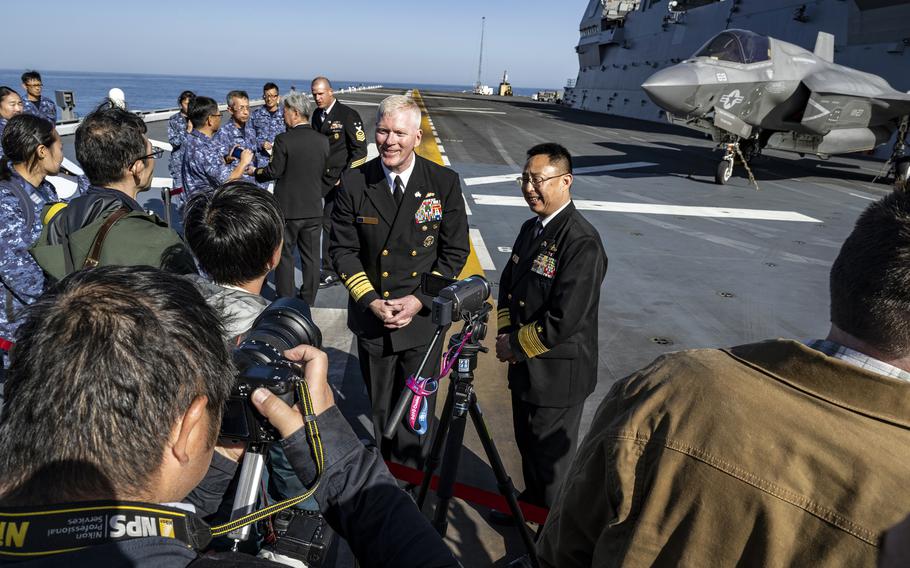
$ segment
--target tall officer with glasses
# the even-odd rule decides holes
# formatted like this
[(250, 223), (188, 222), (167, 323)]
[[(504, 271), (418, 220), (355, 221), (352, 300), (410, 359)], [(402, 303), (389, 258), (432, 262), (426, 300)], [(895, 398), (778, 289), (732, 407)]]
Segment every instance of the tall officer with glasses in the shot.
[[(512, 398), (515, 437), (521, 455), (525, 489), (519, 499), (540, 506), (551, 506), (576, 449), (583, 404), (596, 386), (598, 353), (598, 311), (601, 285), (607, 269), (607, 258), (598, 232), (576, 209), (571, 200), (570, 189), (573, 181), (571, 156), (565, 148), (555, 143), (545, 143), (530, 148), (522, 176), (518, 180), (524, 197), (535, 217), (524, 223), (513, 246), (513, 253), (502, 274), (499, 288), (496, 351), (498, 360), (509, 363), (508, 377)], [(493, 520), (506, 521), (509, 517), (494, 513)]]
[(250, 118), (258, 145), (258, 167), (265, 167), (269, 161), (275, 139), (280, 133), (285, 132), (284, 112), (278, 87), (274, 82), (267, 82), (263, 87), (263, 96), (264, 104), (252, 111)]

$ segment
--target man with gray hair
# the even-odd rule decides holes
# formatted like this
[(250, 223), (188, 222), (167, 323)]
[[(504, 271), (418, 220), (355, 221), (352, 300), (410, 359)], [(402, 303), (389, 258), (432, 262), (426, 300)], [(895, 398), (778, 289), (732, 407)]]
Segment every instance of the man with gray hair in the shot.
[[(456, 279), (469, 253), (467, 217), (458, 174), (417, 155), (415, 149), (422, 137), (420, 108), (406, 96), (389, 96), (380, 103), (375, 136), (379, 157), (344, 172), (334, 207), (329, 251), (334, 266), (349, 292), (348, 326), (357, 335), (360, 366), (371, 398), (374, 432), (377, 442), (381, 441), (381, 434), (409, 373), (416, 372), (435, 329), (429, 313), (433, 297), (420, 293), (421, 274), (431, 272)], [(409, 466), (422, 467), (433, 431), (435, 396), (426, 397), (425, 421), (416, 421), (411, 429), (399, 423), (395, 439), (381, 444), (383, 456)], [(440, 344), (428, 358), (427, 376), (439, 368)]]
[(315, 298), (319, 283), (320, 241), (322, 222), (322, 198), (325, 187), (324, 177), (329, 150), (329, 143), (327, 138), (310, 127), (309, 122), (311, 111), (306, 95), (294, 92), (287, 95), (283, 101), (285, 123), (288, 131), (278, 135), (272, 147), (272, 157), (268, 166), (255, 169), (256, 181), (277, 180), (274, 193), (285, 218), (284, 242), (280, 262), (276, 269), (275, 278), (278, 295), (283, 297), (297, 294), (295, 279), (294, 246), (299, 252), (303, 277), (298, 296), (311, 305), (315, 302)]

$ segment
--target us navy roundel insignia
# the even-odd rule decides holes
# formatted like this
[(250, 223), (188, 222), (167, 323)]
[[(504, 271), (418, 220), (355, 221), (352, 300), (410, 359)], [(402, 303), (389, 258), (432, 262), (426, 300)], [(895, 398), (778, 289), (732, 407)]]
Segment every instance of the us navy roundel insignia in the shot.
[(435, 241), (435, 240), (434, 236), (430, 235), (425, 238), (423, 245), (425, 247), (430, 247)]

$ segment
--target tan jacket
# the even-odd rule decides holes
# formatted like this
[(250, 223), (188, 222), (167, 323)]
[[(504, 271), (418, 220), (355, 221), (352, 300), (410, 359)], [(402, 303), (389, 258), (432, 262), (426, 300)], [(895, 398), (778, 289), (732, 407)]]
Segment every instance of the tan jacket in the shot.
[(880, 534), (910, 512), (910, 383), (864, 371), (792, 341), (776, 340), (724, 350), (699, 350), (665, 355), (641, 371), (616, 384), (599, 409), (591, 430), (578, 451), (557, 505), (552, 509), (538, 546), (544, 566), (566, 568), (577, 566), (875, 566)]

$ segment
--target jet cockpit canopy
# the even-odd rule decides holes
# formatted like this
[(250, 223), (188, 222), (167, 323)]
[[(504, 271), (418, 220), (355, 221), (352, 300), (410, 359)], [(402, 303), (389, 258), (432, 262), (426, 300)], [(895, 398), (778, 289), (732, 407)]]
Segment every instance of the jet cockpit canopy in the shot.
[(732, 29), (721, 32), (708, 41), (697, 51), (693, 57), (710, 57), (722, 61), (744, 64), (749, 64), (770, 60), (770, 43), (768, 37), (746, 30)]

